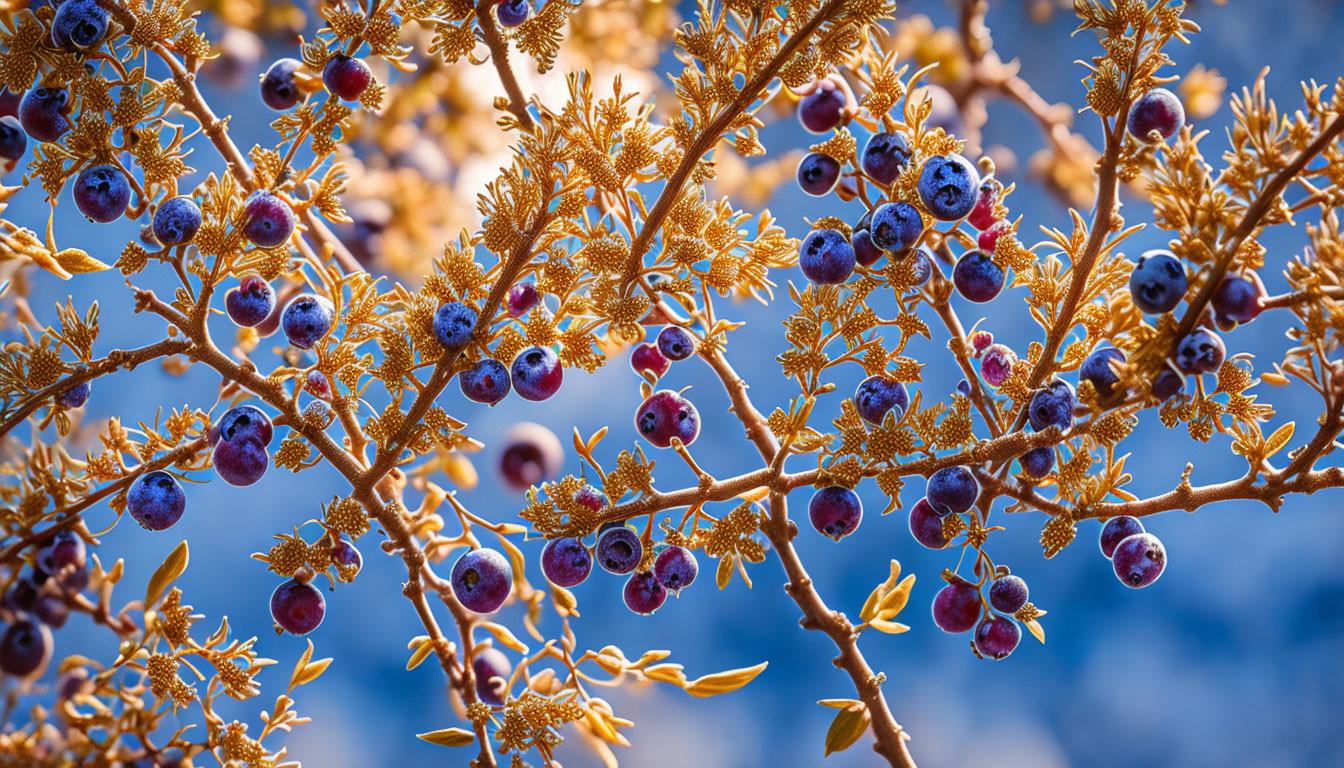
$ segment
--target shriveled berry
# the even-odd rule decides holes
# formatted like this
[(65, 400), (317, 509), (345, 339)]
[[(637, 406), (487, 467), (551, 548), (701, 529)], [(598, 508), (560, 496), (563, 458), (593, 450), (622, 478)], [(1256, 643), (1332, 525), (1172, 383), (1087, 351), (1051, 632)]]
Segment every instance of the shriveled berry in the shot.
[(93, 50), (102, 42), (108, 32), (109, 12), (94, 0), (66, 0), (58, 6), (52, 22), (52, 42), (55, 47), (72, 52), (81, 52)]
[(186, 501), (185, 493), (177, 479), (168, 473), (159, 470), (143, 474), (135, 479), (128, 490), (126, 508), (133, 519), (146, 529), (154, 531), (164, 530), (175, 524), (181, 517), (185, 509)]
[(564, 451), (559, 439), (552, 431), (542, 425), (531, 422), (519, 422), (505, 434), (502, 443), (504, 447), (499, 460), (500, 475), (506, 486), (517, 491), (524, 491), (532, 486), (556, 477), (563, 463)]
[(928, 159), (921, 170), (917, 188), (918, 194), (926, 210), (937, 219), (944, 221), (955, 221), (968, 215), (974, 207), (980, 182), (980, 176), (974, 165), (962, 155), (953, 153), (946, 156), (935, 156)]
[(273, 287), (265, 280), (258, 275), (248, 275), (241, 279), (238, 286), (228, 292), (225, 297), (225, 308), (230, 319), (236, 324), (243, 327), (256, 327), (270, 317), (276, 306), (277, 299)]
[(27, 137), (18, 119), (13, 116), (6, 115), (0, 118), (0, 159), (11, 161), (16, 161), (23, 157), (26, 150)]
[(543, 573), (549, 581), (558, 586), (567, 588), (575, 586), (583, 582), (591, 572), (593, 560), (591, 553), (577, 538), (565, 537), (550, 540), (543, 549), (541, 557), (541, 565)]
[(631, 354), (630, 363), (633, 370), (637, 373), (642, 374), (646, 372), (651, 373), (656, 378), (660, 377), (668, 371), (671, 362), (665, 357), (656, 344), (650, 343), (643, 343), (635, 347)]
[(325, 599), (320, 589), (308, 583), (292, 579), (278, 586), (273, 592), (270, 602), (270, 610), (277, 633), (287, 632), (294, 635), (305, 635), (310, 633), (322, 623), (325, 613)]
[(873, 211), (870, 231), (873, 242), (877, 247), (889, 251), (903, 251), (915, 245), (924, 231), (924, 222), (917, 209), (907, 202), (885, 203)]
[(1021, 642), (1021, 629), (1014, 620), (998, 616), (991, 616), (980, 622), (976, 629), (974, 641), (976, 649), (983, 658), (1001, 660), (1008, 657)]
[(1056, 379), (1047, 387), (1035, 393), (1028, 406), (1029, 421), (1034, 430), (1044, 430), (1052, 426), (1068, 429), (1073, 424), (1073, 412), (1077, 402), (1076, 393), (1071, 385), (1060, 379)]
[(324, 67), (322, 79), (327, 90), (345, 101), (353, 101), (358, 99), (368, 87), (372, 79), (372, 74), (367, 64), (360, 59), (342, 54), (337, 54), (328, 60)]
[(507, 685), (512, 675), (513, 667), (506, 655), (492, 646), (473, 650), (472, 668), (475, 679), (475, 690), (479, 701), (492, 706), (504, 706), (507, 695)]
[(91, 384), (87, 380), (74, 385), (57, 394), (56, 399), (60, 406), (66, 408), (75, 408), (82, 407), (87, 401), (91, 393)]
[(470, 369), (462, 372), (459, 376), (459, 385), (464, 396), (475, 402), (493, 405), (506, 397), (511, 388), (509, 372), (501, 362), (492, 358), (482, 358)]
[(1016, 354), (1008, 347), (1002, 344), (993, 344), (984, 351), (981, 357), (980, 372), (986, 384), (997, 388), (1007, 381), (1018, 359)]
[(19, 678), (34, 676), (47, 666), (53, 650), (53, 640), (49, 629), (41, 624), (28, 619), (22, 619), (11, 624), (0, 637), (0, 670)]
[(28, 136), (39, 142), (55, 143), (72, 127), (67, 117), (72, 107), (69, 92), (60, 88), (38, 87), (25, 92), (18, 109), (18, 119)]
[(981, 603), (979, 591), (976, 586), (955, 575), (952, 581), (940, 590), (935, 597), (932, 607), (932, 614), (936, 625), (945, 632), (952, 633), (966, 632), (975, 627), (981, 613)]
[(471, 340), (478, 318), (476, 310), (462, 302), (450, 302), (438, 307), (433, 319), (433, 331), (436, 338), (446, 349), (455, 350), (467, 345)]
[(252, 194), (245, 203), (243, 233), (251, 243), (264, 248), (276, 247), (288, 241), (295, 228), (295, 217), (289, 204), (277, 196), (264, 190)]
[(863, 150), (860, 161), (862, 171), (879, 184), (888, 186), (899, 177), (909, 162), (911, 153), (904, 137), (895, 133), (879, 133), (870, 137)]
[(1165, 88), (1155, 88), (1142, 95), (1132, 104), (1127, 120), (1127, 127), (1130, 134), (1140, 141), (1149, 142), (1151, 132), (1156, 131), (1162, 140), (1171, 140), (1185, 123), (1185, 112), (1180, 99), (1171, 91)]
[(295, 80), (295, 73), (302, 65), (300, 61), (290, 58), (282, 58), (273, 63), (262, 78), (260, 88), (262, 101), (270, 108), (279, 111), (284, 111), (294, 106), (302, 96), (301, 90)]
[(168, 246), (180, 245), (192, 241), (202, 225), (202, 211), (192, 198), (184, 196), (177, 196), (164, 201), (155, 212), (152, 222), (152, 226), (155, 238), (163, 245)]
[(508, 28), (517, 27), (529, 18), (531, 10), (528, 0), (503, 0), (496, 6), (496, 16), (501, 26)]
[(862, 506), (859, 497), (853, 490), (840, 486), (830, 486), (816, 491), (809, 502), (808, 508), (810, 521), (816, 530), (829, 538), (838, 541), (857, 530), (862, 518)]
[(619, 575), (630, 573), (637, 567), (643, 556), (643, 546), (638, 536), (630, 529), (622, 525), (617, 525), (599, 534), (595, 550), (595, 556), (599, 565), (608, 572)]
[(854, 401), (858, 414), (865, 420), (874, 424), (881, 424), (887, 413), (893, 409), (897, 409), (897, 420), (902, 416), (909, 404), (909, 396), (903, 384), (887, 376), (879, 374), (866, 378), (855, 390)]
[(667, 596), (667, 590), (651, 572), (641, 571), (631, 575), (623, 588), (623, 596), (626, 606), (633, 612), (639, 615), (651, 615), (663, 605)]
[(825, 133), (839, 126), (844, 118), (848, 100), (845, 92), (833, 79), (822, 79), (814, 91), (801, 99), (798, 108), (798, 116), (801, 124), (808, 131), (815, 134)]
[(1099, 347), (1086, 357), (1079, 370), (1079, 381), (1090, 381), (1100, 396), (1104, 398), (1111, 395), (1115, 386), (1119, 381), (1119, 377), (1113, 369), (1113, 364), (1125, 361), (1125, 354), (1115, 347)]
[(841, 232), (833, 229), (812, 230), (804, 239), (800, 247), (799, 264), (805, 276), (815, 284), (840, 284), (845, 282), (852, 273), (856, 263), (856, 256), (853, 248)]
[(674, 595), (678, 595), (681, 590), (691, 585), (698, 575), (698, 562), (694, 554), (690, 549), (680, 546), (669, 546), (656, 556), (653, 572), (658, 582)]
[(861, 229), (854, 232), (851, 238), (851, 245), (854, 250), (857, 264), (865, 266), (872, 266), (884, 255), (884, 251), (874, 243), (870, 230), (866, 229)]
[(802, 191), (809, 195), (819, 197), (827, 195), (834, 190), (839, 181), (841, 172), (841, 165), (837, 160), (827, 155), (813, 152), (807, 155), (800, 161), (797, 170), (797, 182)]
[(213, 465), (219, 477), (229, 484), (236, 486), (248, 486), (258, 481), (265, 473), (269, 465), (269, 457), (265, 448), (260, 440), (252, 436), (246, 436), (231, 440), (221, 440), (216, 444), (212, 454)]
[(281, 319), (281, 326), (290, 345), (303, 349), (310, 349), (329, 333), (334, 323), (334, 308), (328, 300), (322, 297), (310, 294), (297, 296), (285, 309)]
[(931, 506), (942, 515), (965, 512), (971, 508), (979, 494), (979, 486), (970, 470), (962, 466), (942, 468), (929, 477), (926, 487), (926, 498)]
[(1026, 604), (1029, 598), (1029, 590), (1025, 581), (1016, 575), (1008, 575), (999, 578), (992, 582), (989, 591), (989, 600), (992, 607), (996, 610), (1008, 615), (1013, 615)]
[(1108, 520), (1103, 527), (1099, 539), (1099, 546), (1104, 556), (1110, 559), (1119, 543), (1130, 536), (1146, 532), (1140, 519), (1130, 516), (1118, 516)]
[(1047, 476), (1054, 467), (1056, 457), (1054, 448), (1050, 446), (1040, 446), (1022, 455), (1019, 460), (1023, 472), (1032, 478), (1041, 479)]
[(953, 283), (960, 294), (968, 300), (978, 303), (986, 303), (998, 296), (1004, 286), (1006, 277), (1005, 271), (985, 252), (977, 250), (965, 252), (958, 260), (953, 271)]
[(635, 415), (635, 424), (641, 435), (656, 447), (665, 448), (670, 446), (673, 438), (679, 438), (683, 445), (689, 446), (696, 440), (700, 429), (700, 416), (694, 404), (677, 392), (670, 390), (660, 390), (649, 396), (640, 406)]
[(1220, 336), (1210, 329), (1198, 326), (1182, 339), (1177, 346), (1173, 361), (1179, 370), (1187, 374), (1215, 373), (1222, 365), (1226, 355), (1226, 348)]
[(451, 583), (454, 594), (464, 607), (476, 613), (483, 614), (493, 613), (501, 607), (508, 597), (512, 589), (513, 571), (508, 559), (496, 550), (488, 548), (477, 548), (464, 553), (453, 566), (451, 573)]
[(273, 426), (269, 417), (265, 412), (255, 406), (245, 404), (233, 407), (224, 413), (219, 422), (219, 438), (226, 441), (250, 438), (256, 439), (263, 445), (269, 445), (273, 438)]
[(992, 333), (988, 331), (977, 331), (969, 336), (968, 340), (971, 344), (974, 354), (978, 355), (982, 353), (994, 343), (994, 338)]
[(968, 216), (968, 223), (976, 229), (983, 232), (988, 230), (999, 221), (994, 212), (995, 207), (1003, 190), (1002, 184), (995, 179), (990, 178), (983, 181), (978, 187), (975, 204)]
[(684, 360), (694, 354), (696, 346), (696, 340), (690, 332), (680, 326), (670, 325), (663, 328), (657, 336), (657, 346), (659, 351), (667, 360), (674, 361)]
[(1149, 314), (1159, 314), (1171, 311), (1184, 298), (1188, 285), (1186, 273), (1179, 259), (1167, 250), (1150, 250), (1141, 255), (1131, 275), (1129, 286), (1134, 304), (1142, 311)]
[(1259, 289), (1255, 283), (1245, 278), (1233, 276), (1227, 278), (1221, 283), (1212, 300), (1212, 304), (1215, 314), (1221, 319), (1231, 320), (1233, 324), (1243, 324), (1255, 319), (1261, 312)]
[(98, 165), (87, 167), (76, 176), (73, 187), (73, 195), (76, 206), (80, 212), (93, 221), (100, 223), (108, 223), (123, 217), (130, 202), (131, 188), (125, 174), (114, 165)]
[(1161, 576), (1166, 564), (1166, 552), (1162, 543), (1154, 534), (1144, 532), (1132, 535), (1122, 540), (1116, 547), (1112, 556), (1114, 571), (1122, 583), (1132, 588), (1143, 588), (1153, 583)]
[(550, 347), (533, 346), (523, 350), (515, 357), (511, 367), (512, 386), (522, 398), (531, 401), (543, 401), (554, 395), (563, 383), (563, 368), (556, 352)]
[(513, 285), (508, 292), (506, 299), (506, 309), (512, 317), (520, 317), (524, 315), (540, 302), (540, 295), (534, 283), (528, 282)]
[(926, 548), (939, 549), (946, 547), (949, 542), (943, 532), (943, 519), (925, 498), (921, 498), (911, 509), (909, 516), (909, 527), (912, 534), (917, 541)]

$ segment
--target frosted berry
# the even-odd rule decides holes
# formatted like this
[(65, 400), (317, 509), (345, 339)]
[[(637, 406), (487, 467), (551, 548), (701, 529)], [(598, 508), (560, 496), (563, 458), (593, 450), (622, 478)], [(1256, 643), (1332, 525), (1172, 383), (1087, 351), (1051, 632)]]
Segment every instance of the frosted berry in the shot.
[(841, 172), (841, 165), (837, 160), (827, 155), (813, 152), (807, 155), (800, 161), (797, 170), (797, 182), (802, 191), (809, 195), (819, 197), (827, 195), (834, 190), (839, 181)]
[(1220, 336), (1208, 328), (1198, 326), (1178, 343), (1173, 361), (1179, 370), (1187, 374), (1215, 373), (1221, 366), (1226, 356), (1226, 348)]
[(974, 165), (963, 156), (955, 153), (944, 156), (931, 157), (923, 165), (917, 187), (918, 194), (925, 208), (934, 218), (944, 221), (955, 221), (968, 215), (975, 205), (980, 183), (980, 176)]
[(305, 635), (310, 633), (321, 624), (325, 614), (325, 599), (321, 591), (311, 584), (292, 579), (278, 586), (271, 595), (270, 606), (271, 614), (278, 634), (285, 632), (295, 635)]
[(90, 382), (85, 381), (70, 387), (59, 393), (56, 397), (57, 402), (61, 407), (68, 408), (77, 408), (83, 406), (89, 398), (91, 391), (91, 387)]
[(987, 253), (995, 253), (998, 242), (1001, 236), (1009, 232), (1010, 228), (1010, 224), (1005, 221), (998, 221), (977, 235), (977, 245), (979, 249)]
[(154, 471), (138, 476), (128, 489), (126, 509), (133, 519), (146, 529), (154, 531), (164, 530), (175, 524), (181, 517), (185, 509), (186, 501), (185, 492), (176, 478), (164, 471)]
[(874, 244), (883, 250), (899, 252), (914, 246), (924, 232), (924, 224), (918, 210), (908, 203), (899, 202), (884, 204), (875, 209), (872, 216), (870, 232)]
[(498, 551), (488, 548), (477, 548), (464, 553), (453, 566), (451, 573), (451, 583), (454, 594), (464, 607), (476, 613), (483, 614), (493, 613), (501, 607), (508, 597), (512, 588), (513, 572), (508, 559)]
[(279, 111), (287, 110), (295, 105), (303, 95), (295, 80), (295, 73), (301, 65), (300, 61), (290, 58), (282, 58), (273, 63), (262, 78), (260, 88), (262, 100), (270, 108)]
[(1255, 319), (1261, 312), (1259, 289), (1254, 282), (1245, 278), (1233, 276), (1227, 278), (1221, 283), (1212, 300), (1212, 305), (1216, 316), (1223, 320), (1231, 321), (1233, 325), (1246, 323)]
[(1183, 391), (1184, 387), (1184, 377), (1169, 369), (1164, 369), (1157, 376), (1152, 386), (1152, 394), (1160, 400), (1164, 401)]
[(659, 350), (657, 345), (652, 343), (644, 343), (635, 347), (631, 354), (630, 365), (635, 372), (642, 374), (646, 372), (651, 373), (656, 378), (660, 377), (667, 372), (670, 366), (670, 362)]
[(822, 79), (814, 91), (801, 99), (798, 108), (798, 116), (801, 124), (808, 131), (815, 134), (825, 133), (839, 126), (844, 118), (847, 105), (847, 96), (843, 89), (832, 79)]
[(1150, 141), (1150, 133), (1155, 130), (1163, 140), (1171, 140), (1185, 123), (1185, 112), (1180, 99), (1172, 92), (1165, 88), (1155, 88), (1142, 95), (1132, 104), (1127, 121), (1128, 132), (1137, 139), (1144, 142)]
[(980, 185), (977, 191), (975, 204), (968, 216), (968, 223), (976, 229), (982, 232), (987, 231), (1000, 220), (994, 215), (994, 209), (1003, 190), (1002, 184), (995, 179), (986, 179)]
[(595, 549), (595, 556), (598, 563), (604, 570), (617, 575), (630, 573), (637, 567), (643, 556), (643, 546), (638, 536), (630, 529), (622, 525), (616, 525), (599, 534)]
[(257, 275), (248, 275), (241, 279), (238, 286), (228, 292), (225, 297), (225, 309), (230, 319), (236, 324), (243, 327), (255, 327), (263, 323), (274, 311), (277, 301), (274, 289), (267, 281)]
[(91, 220), (100, 223), (108, 223), (123, 217), (130, 202), (131, 189), (125, 174), (114, 165), (99, 165), (85, 168), (76, 177), (73, 188), (73, 196), (77, 209)]
[(68, 567), (83, 567), (86, 561), (86, 548), (83, 539), (72, 531), (62, 529), (45, 541), (35, 553), (34, 566), (49, 576), (55, 576)]
[(439, 307), (433, 318), (433, 331), (436, 338), (446, 349), (453, 350), (466, 346), (471, 340), (478, 318), (476, 310), (461, 302), (450, 302)]
[(1125, 355), (1119, 349), (1112, 347), (1099, 347), (1089, 354), (1080, 367), (1079, 374), (1080, 381), (1090, 381), (1100, 396), (1105, 398), (1110, 396), (1120, 379), (1113, 369), (1113, 363), (1125, 361)]
[(989, 600), (991, 605), (995, 610), (1008, 615), (1013, 615), (1026, 604), (1029, 598), (1029, 590), (1025, 581), (1016, 575), (1007, 575), (997, 579), (990, 585), (989, 594)]
[(693, 552), (689, 548), (678, 546), (670, 546), (659, 553), (655, 561), (653, 573), (659, 583), (674, 595), (692, 584), (698, 575), (698, 562)]
[(980, 622), (976, 628), (974, 641), (976, 649), (983, 658), (1001, 660), (1008, 657), (1021, 642), (1021, 629), (1014, 620), (998, 616), (992, 616)]
[(523, 350), (515, 358), (511, 367), (512, 386), (522, 398), (531, 401), (542, 401), (548, 399), (557, 392), (563, 382), (563, 369), (557, 354), (551, 347), (534, 346)]
[(669, 390), (660, 390), (648, 397), (639, 407), (635, 416), (635, 424), (641, 435), (656, 447), (665, 448), (670, 446), (674, 437), (680, 439), (683, 445), (689, 446), (696, 440), (700, 429), (700, 416), (693, 403), (679, 393)]
[(35, 141), (53, 143), (59, 140), (71, 127), (67, 117), (72, 107), (69, 91), (58, 88), (38, 87), (25, 92), (18, 109), (18, 118), (25, 132)]
[(517, 27), (529, 18), (531, 11), (528, 0), (502, 0), (496, 8), (496, 16), (501, 26), (508, 28)]
[(932, 275), (933, 269), (933, 256), (927, 247), (920, 246), (910, 258), (912, 260), (910, 265), (913, 287), (919, 287), (928, 282)]
[(226, 411), (219, 421), (219, 435), (222, 440), (227, 441), (250, 438), (258, 440), (262, 445), (269, 445), (273, 437), (273, 426), (269, 417), (261, 409), (251, 405), (238, 405)]
[(623, 588), (623, 596), (626, 606), (633, 612), (639, 615), (651, 615), (661, 607), (666, 600), (667, 590), (651, 572), (641, 571), (631, 575)]
[(962, 466), (942, 468), (929, 477), (926, 487), (926, 498), (931, 506), (942, 515), (965, 512), (971, 508), (979, 494), (979, 486), (970, 470)]
[(911, 155), (907, 142), (901, 135), (893, 133), (879, 133), (872, 136), (865, 146), (861, 156), (860, 163), (863, 172), (880, 185), (889, 185), (899, 177), (909, 162)]
[(1063, 380), (1056, 379), (1047, 387), (1034, 393), (1028, 408), (1029, 421), (1034, 430), (1044, 430), (1052, 426), (1068, 429), (1073, 424), (1073, 412), (1077, 402), (1076, 393), (1072, 386)]
[(577, 538), (564, 537), (550, 540), (543, 549), (541, 557), (541, 567), (544, 575), (555, 585), (566, 588), (575, 586), (583, 582), (591, 572), (593, 561), (591, 553)]
[(192, 241), (202, 225), (202, 211), (192, 198), (184, 196), (177, 196), (164, 201), (155, 212), (152, 222), (152, 226), (155, 238), (163, 245), (168, 246), (180, 245)]
[(580, 504), (593, 513), (601, 512), (609, 503), (607, 496), (601, 490), (590, 484), (584, 484), (573, 496), (574, 501)]
[(281, 320), (282, 329), (289, 343), (294, 346), (303, 349), (310, 349), (329, 333), (334, 323), (334, 308), (327, 299), (312, 294), (305, 294), (297, 297), (285, 308)]
[(952, 581), (938, 592), (933, 602), (932, 613), (936, 625), (945, 632), (952, 633), (966, 632), (975, 627), (981, 613), (981, 602), (978, 588), (965, 580), (954, 576)]
[(368, 87), (372, 79), (372, 74), (368, 66), (360, 59), (338, 53), (326, 62), (322, 75), (323, 83), (327, 90), (345, 101), (356, 101)]
[(986, 303), (998, 296), (1004, 286), (1006, 276), (1004, 270), (985, 252), (977, 250), (965, 252), (958, 260), (953, 271), (953, 282), (958, 292), (968, 300), (978, 303)]
[(909, 527), (912, 534), (917, 541), (926, 548), (939, 549), (946, 547), (949, 542), (943, 533), (943, 519), (926, 499), (922, 498), (911, 508), (909, 519)]
[(1042, 446), (1029, 451), (1021, 456), (1019, 460), (1022, 470), (1025, 474), (1035, 479), (1041, 479), (1047, 476), (1054, 467), (1056, 456), (1052, 446)]
[(1120, 516), (1109, 519), (1103, 527), (1099, 539), (1099, 546), (1104, 556), (1110, 559), (1119, 543), (1130, 536), (1146, 532), (1140, 519), (1130, 516)]
[(861, 229), (854, 232), (851, 238), (851, 245), (854, 250), (857, 264), (865, 266), (872, 266), (884, 255), (884, 251), (874, 243), (870, 230), (866, 229)]
[(362, 555), (358, 549), (348, 541), (340, 540), (331, 550), (331, 562), (336, 566), (340, 580), (344, 582), (352, 582), (362, 568)]
[(28, 619), (22, 619), (11, 624), (0, 637), (0, 670), (16, 677), (23, 678), (34, 675), (44, 668), (50, 660), (53, 649), (53, 642), (50, 630), (41, 624)]
[(1132, 588), (1143, 588), (1153, 583), (1161, 576), (1166, 564), (1166, 554), (1164, 546), (1156, 536), (1146, 532), (1132, 535), (1122, 540), (1116, 547), (1112, 556), (1114, 571), (1122, 583)]
[(288, 203), (272, 193), (263, 190), (254, 193), (247, 199), (244, 210), (245, 221), (242, 232), (251, 243), (264, 248), (276, 247), (288, 241), (295, 227), (295, 217)]
[(7, 115), (0, 118), (0, 159), (11, 161), (16, 161), (23, 157), (26, 150), (27, 136), (17, 118)]
[(866, 378), (855, 390), (854, 401), (858, 414), (865, 420), (873, 424), (881, 424), (887, 413), (893, 409), (897, 409), (897, 420), (901, 417), (909, 405), (909, 397), (904, 385), (892, 378), (880, 374)]
[(679, 361), (688, 358), (695, 352), (696, 344), (694, 336), (683, 327), (670, 325), (663, 328), (657, 336), (657, 346), (659, 351), (668, 361)]
[(803, 273), (812, 282), (818, 284), (842, 284), (849, 278), (856, 264), (856, 257), (854, 249), (841, 232), (831, 229), (812, 230), (804, 239), (800, 248), (799, 263)]
[(492, 358), (483, 358), (475, 363), (471, 369), (462, 372), (459, 376), (459, 385), (464, 396), (475, 402), (493, 405), (506, 397), (511, 388), (509, 372), (501, 362)]
[(500, 456), (499, 466), (501, 477), (506, 486), (517, 491), (523, 491), (546, 480), (555, 479), (563, 462), (564, 451), (559, 439), (552, 431), (541, 425), (531, 422), (521, 422), (512, 427), (503, 439), (504, 449)]
[(1145, 313), (1158, 314), (1169, 312), (1177, 306), (1186, 293), (1188, 282), (1184, 267), (1173, 253), (1163, 250), (1149, 250), (1140, 257), (1131, 275), (1129, 286), (1134, 304)]
[(859, 497), (853, 490), (840, 486), (832, 486), (817, 490), (809, 501), (808, 509), (810, 521), (815, 529), (832, 540), (838, 541), (857, 530), (862, 518), (862, 506)]
[(540, 295), (534, 283), (517, 283), (509, 289), (506, 299), (506, 309), (512, 317), (520, 317), (524, 315), (540, 302)]
[(479, 647), (473, 651), (472, 668), (475, 679), (475, 689), (478, 699), (486, 704), (494, 706), (504, 706), (506, 699), (508, 682), (512, 676), (513, 668), (511, 663), (504, 653), (492, 646), (483, 648)]
[(981, 356), (980, 373), (985, 382), (989, 385), (997, 388), (1007, 381), (1018, 359), (1015, 353), (1007, 346), (1000, 344), (993, 344), (984, 351)]
[(102, 42), (108, 31), (109, 12), (94, 0), (66, 0), (58, 6), (52, 22), (52, 42), (55, 47), (71, 52), (81, 52), (93, 50)]
[(212, 459), (217, 475), (227, 483), (236, 486), (247, 486), (255, 483), (264, 475), (269, 465), (269, 457), (263, 443), (254, 436), (247, 435), (233, 440), (221, 440), (215, 445), (212, 455)]

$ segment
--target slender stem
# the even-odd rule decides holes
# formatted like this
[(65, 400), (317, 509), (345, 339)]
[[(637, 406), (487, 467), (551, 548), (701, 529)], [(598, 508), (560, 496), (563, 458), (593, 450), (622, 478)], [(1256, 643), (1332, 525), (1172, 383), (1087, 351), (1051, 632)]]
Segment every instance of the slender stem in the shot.
[(508, 99), (508, 111), (514, 116), (522, 130), (529, 133), (534, 132), (535, 124), (527, 109), (527, 101), (514, 74), (509, 58), (507, 41), (503, 38), (496, 24), (493, 9), (497, 3), (492, 0), (480, 0), (476, 7), (477, 25), (482, 39), (490, 50), (490, 58), (495, 67)]

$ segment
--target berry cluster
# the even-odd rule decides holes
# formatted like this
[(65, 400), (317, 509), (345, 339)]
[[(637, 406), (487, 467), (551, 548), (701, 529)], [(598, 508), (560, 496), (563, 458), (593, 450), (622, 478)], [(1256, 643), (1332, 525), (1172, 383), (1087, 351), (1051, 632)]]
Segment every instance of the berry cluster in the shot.
[(36, 546), (29, 571), (15, 579), (0, 599), (0, 612), (10, 621), (0, 636), (0, 671), (20, 679), (34, 678), (43, 674), (54, 651), (52, 630), (63, 628), (75, 603), (90, 582), (85, 541), (73, 531), (64, 529), (55, 532)]

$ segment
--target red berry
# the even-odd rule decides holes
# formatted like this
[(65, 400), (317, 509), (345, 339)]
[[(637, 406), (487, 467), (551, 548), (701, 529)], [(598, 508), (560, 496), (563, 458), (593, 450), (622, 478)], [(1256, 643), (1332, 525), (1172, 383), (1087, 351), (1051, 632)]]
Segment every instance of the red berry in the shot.
[(323, 73), (323, 83), (327, 90), (344, 100), (349, 101), (357, 100), (370, 84), (372, 77), (370, 69), (362, 60), (342, 54), (338, 54), (327, 61)]
[(320, 590), (313, 585), (295, 579), (291, 579), (277, 587), (270, 600), (270, 607), (277, 634), (288, 632), (295, 635), (305, 635), (316, 629), (322, 622), (325, 612), (325, 600)]

